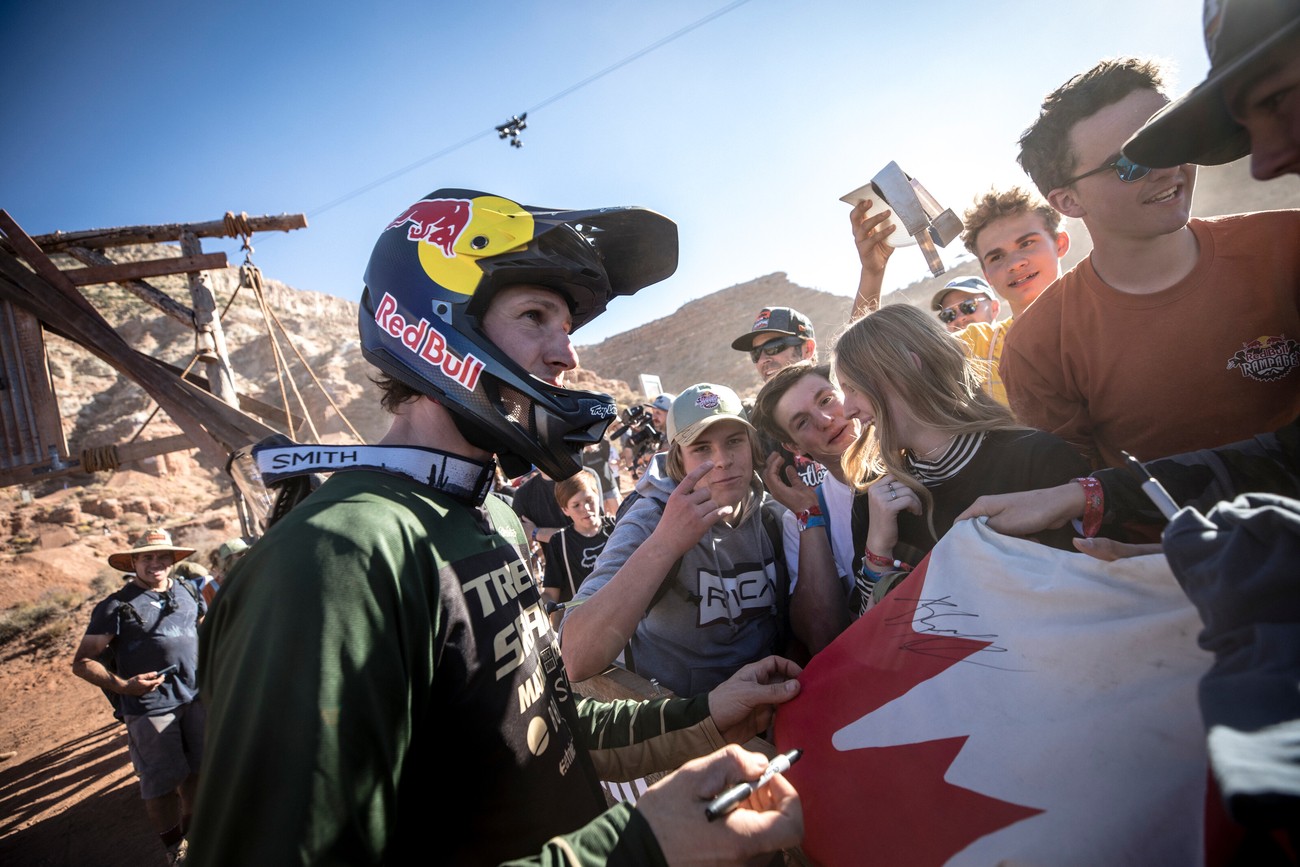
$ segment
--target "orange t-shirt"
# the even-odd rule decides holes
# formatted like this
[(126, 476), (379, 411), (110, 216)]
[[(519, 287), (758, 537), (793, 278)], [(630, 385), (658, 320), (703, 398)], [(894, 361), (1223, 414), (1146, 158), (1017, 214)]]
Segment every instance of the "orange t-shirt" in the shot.
[(1300, 413), (1300, 211), (1285, 210), (1190, 221), (1200, 249), (1197, 264), (1186, 278), (1160, 292), (1144, 295), (1119, 292), (1102, 281), (1088, 258), (1054, 283), (1021, 317), (1006, 341), (1001, 368), (1013, 411), (1027, 424), (1062, 436), (1098, 466), (1118, 466), (1124, 449), (1143, 461), (1221, 445), (1279, 429)]

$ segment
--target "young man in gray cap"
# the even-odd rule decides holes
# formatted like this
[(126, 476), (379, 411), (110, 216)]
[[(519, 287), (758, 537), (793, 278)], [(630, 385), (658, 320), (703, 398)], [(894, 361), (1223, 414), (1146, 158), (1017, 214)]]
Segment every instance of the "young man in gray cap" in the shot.
[(750, 330), (732, 342), (731, 347), (736, 350), (749, 353), (758, 375), (765, 382), (786, 366), (805, 359), (816, 360), (816, 341), (812, 323), (805, 315), (789, 307), (764, 307), (757, 315)]

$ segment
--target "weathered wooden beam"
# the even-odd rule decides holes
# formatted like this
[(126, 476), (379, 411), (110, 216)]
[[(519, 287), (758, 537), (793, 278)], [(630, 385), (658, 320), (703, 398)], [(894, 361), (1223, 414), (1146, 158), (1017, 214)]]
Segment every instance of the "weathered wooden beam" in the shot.
[[(73, 232), (58, 232), (36, 236), (32, 239), (46, 252), (61, 252), (72, 246), (99, 248), (134, 244), (177, 241), (187, 232), (199, 237), (237, 237), (228, 230), (224, 219), (199, 223), (150, 225), (85, 230)], [(282, 214), (247, 218), (247, 225), (253, 232), (276, 231), (289, 231), (305, 228), (308, 223), (304, 214)]]
[[(215, 296), (201, 272), (190, 272), (187, 280), (194, 312), (194, 325), (200, 346), (204, 347), (202, 359), (211, 387), (210, 392), (231, 406), (238, 407), (239, 403), (220, 319), (216, 312)], [(201, 243), (195, 234), (184, 232), (181, 238), (182, 254), (189, 257), (201, 256)]]
[[(10, 468), (0, 471), (0, 487), (39, 481), (68, 475), (91, 472), (96, 469), (86, 469), (81, 455), (55, 465), (48, 461)], [(141, 440), (116, 446), (117, 464), (123, 465), (147, 458), (179, 451), (187, 451), (197, 448), (187, 435), (182, 433), (150, 440)]]
[[(48, 328), (57, 329), (141, 385), (206, 454), (216, 461), (223, 461), (234, 448), (262, 439), (275, 431), (222, 402), (196, 386), (178, 379), (175, 374), (134, 351), (74, 288), (55, 285), (40, 278), (6, 251), (0, 249), (0, 296), (34, 312)], [(9, 237), (16, 242), (21, 229), (15, 226)], [(55, 268), (56, 278), (67, 279)], [(36, 257), (45, 256), (37, 248)]]
[(140, 278), (227, 268), (227, 258), (224, 252), (123, 263), (113, 263), (63, 270), (75, 286), (81, 286), (115, 282), (120, 283)]
[[(194, 323), (194, 315), (192, 310), (176, 301), (170, 296), (143, 280), (129, 280), (121, 284), (142, 300), (191, 329)], [(88, 265), (101, 266), (117, 264), (99, 251), (83, 247), (68, 247), (64, 252), (68, 255)]]

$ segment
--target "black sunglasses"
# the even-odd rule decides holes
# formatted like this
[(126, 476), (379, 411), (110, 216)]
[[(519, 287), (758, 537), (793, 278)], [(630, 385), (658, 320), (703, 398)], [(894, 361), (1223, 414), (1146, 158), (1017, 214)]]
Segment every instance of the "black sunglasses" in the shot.
[(752, 363), (757, 363), (761, 357), (765, 356), (769, 357), (774, 356), (790, 348), (802, 346), (805, 340), (794, 335), (768, 341), (759, 347), (751, 348), (749, 352)]
[(985, 298), (970, 298), (962, 301), (953, 307), (947, 307), (938, 312), (937, 316), (942, 323), (947, 324), (951, 323), (960, 315), (972, 315), (976, 310), (980, 302), (986, 300)]
[(1085, 178), (1104, 172), (1109, 169), (1114, 169), (1120, 181), (1124, 183), (1131, 183), (1146, 177), (1152, 169), (1134, 162), (1121, 154), (1099, 167), (1071, 178), (1058, 185), (1063, 188)]

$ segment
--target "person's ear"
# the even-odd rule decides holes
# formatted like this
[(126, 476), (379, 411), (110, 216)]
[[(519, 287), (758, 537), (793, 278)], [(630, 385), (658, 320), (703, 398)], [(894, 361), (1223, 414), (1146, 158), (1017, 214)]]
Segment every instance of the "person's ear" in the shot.
[(1052, 189), (1047, 196), (1049, 204), (1059, 212), (1063, 214), (1077, 219), (1081, 219), (1086, 216), (1086, 211), (1079, 200), (1076, 191), (1072, 186)]
[(1064, 258), (1070, 247), (1070, 237), (1064, 230), (1056, 234), (1056, 246), (1058, 258)]
[(815, 339), (809, 338), (804, 345), (803, 359), (814, 359), (816, 356), (816, 343)]
[(990, 309), (992, 314), (992, 318), (996, 320), (1000, 307), (1000, 301), (994, 298), (990, 298)]

